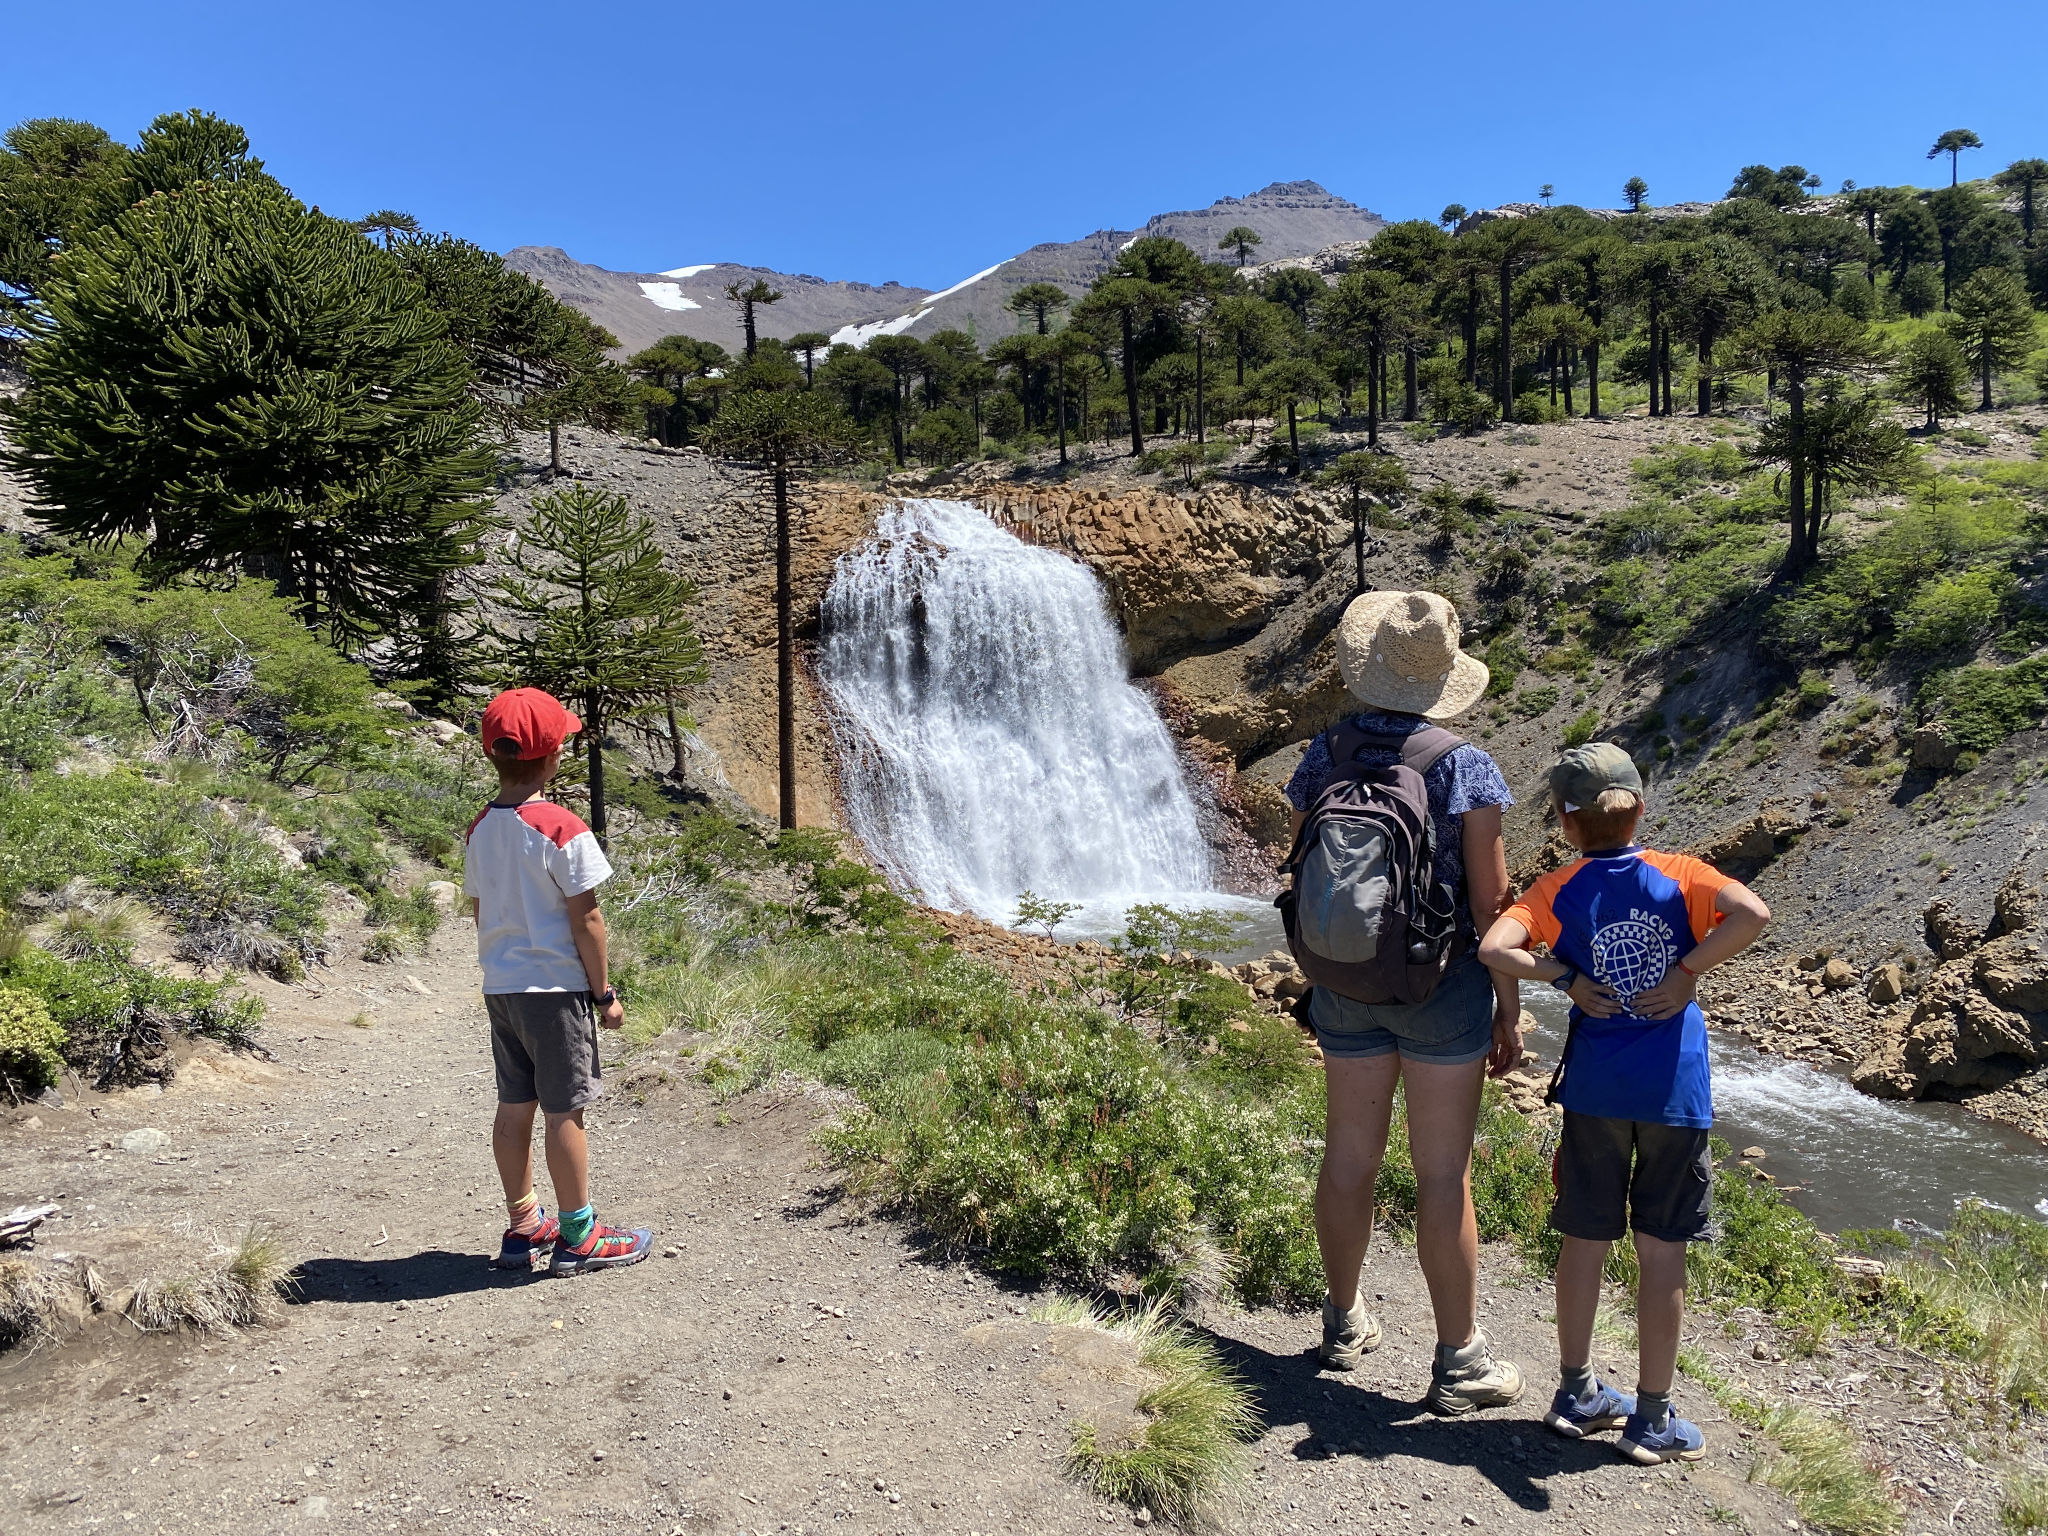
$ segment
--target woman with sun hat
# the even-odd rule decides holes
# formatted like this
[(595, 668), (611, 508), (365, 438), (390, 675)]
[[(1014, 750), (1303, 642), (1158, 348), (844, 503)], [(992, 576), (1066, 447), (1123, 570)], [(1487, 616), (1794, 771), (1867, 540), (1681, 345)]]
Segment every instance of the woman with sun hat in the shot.
[[(1327, 1286), (1321, 1359), (1326, 1369), (1351, 1370), (1381, 1341), (1381, 1324), (1364, 1308), (1360, 1274), (1371, 1242), (1375, 1181), (1386, 1150), (1396, 1085), (1405, 1088), (1408, 1136), (1417, 1184), (1417, 1251), (1435, 1313), (1438, 1341), (1427, 1407), (1446, 1416), (1514, 1402), (1523, 1388), (1516, 1365), (1494, 1357), (1477, 1322), (1477, 1232), (1470, 1192), (1471, 1155), (1484, 1074), (1503, 1075), (1520, 1060), (1519, 1000), (1512, 982), (1499, 981), (1476, 959), (1476, 939), (1505, 907), (1510, 895), (1502, 835), (1502, 812), (1514, 802), (1496, 763), (1479, 747), (1460, 742), (1423, 772), (1435, 835), (1435, 874), (1456, 900), (1461, 954), (1424, 1002), (1368, 1005), (1315, 986), (1309, 1005), (1327, 1076), (1327, 1128), (1314, 1208)], [(1287, 787), (1295, 833), (1337, 772), (1332, 738), (1357, 762), (1376, 767), (1399, 762), (1404, 738), (1468, 711), (1486, 691), (1489, 670), (1460, 648), (1460, 623), (1453, 605), (1433, 592), (1370, 592), (1352, 600), (1339, 621), (1335, 643), (1340, 673), (1362, 708), (1312, 740)]]

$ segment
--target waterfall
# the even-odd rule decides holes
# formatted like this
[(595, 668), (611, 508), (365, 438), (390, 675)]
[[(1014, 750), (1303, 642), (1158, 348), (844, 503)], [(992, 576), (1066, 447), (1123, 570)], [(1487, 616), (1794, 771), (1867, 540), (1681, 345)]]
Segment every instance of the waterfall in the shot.
[(900, 502), (882, 515), (870, 540), (841, 557), (824, 601), (820, 677), (831, 701), (846, 808), (853, 827), (896, 884), (935, 906), (1009, 920), (1020, 891), (1092, 904), (1191, 896), (1211, 888), (1210, 854), (1170, 735), (1149, 701), (1128, 679), (1122, 642), (1093, 573), (1066, 556), (1027, 545), (966, 502), (921, 499)]

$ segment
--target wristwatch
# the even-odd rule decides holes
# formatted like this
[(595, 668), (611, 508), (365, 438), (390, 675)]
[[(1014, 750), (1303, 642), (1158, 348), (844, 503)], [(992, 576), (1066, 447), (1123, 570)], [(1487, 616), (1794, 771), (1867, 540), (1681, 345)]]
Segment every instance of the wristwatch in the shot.
[(1566, 971), (1559, 977), (1552, 980), (1549, 985), (1561, 992), (1567, 993), (1580, 977), (1581, 973), (1576, 967), (1567, 965)]
[(600, 1008), (606, 1008), (619, 1001), (619, 995), (615, 986), (608, 986), (604, 993), (594, 998), (595, 1005)]

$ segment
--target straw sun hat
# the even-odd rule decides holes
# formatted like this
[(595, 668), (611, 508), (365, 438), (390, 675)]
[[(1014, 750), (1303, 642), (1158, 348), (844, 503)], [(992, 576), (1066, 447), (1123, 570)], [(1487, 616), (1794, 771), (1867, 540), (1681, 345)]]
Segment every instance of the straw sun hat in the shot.
[(1336, 646), (1340, 671), (1347, 688), (1367, 706), (1442, 719), (1456, 717), (1477, 702), (1489, 683), (1488, 667), (1460, 649), (1461, 626), (1454, 607), (1442, 597), (1426, 591), (1387, 591), (1362, 594), (1348, 605), (1337, 627)]

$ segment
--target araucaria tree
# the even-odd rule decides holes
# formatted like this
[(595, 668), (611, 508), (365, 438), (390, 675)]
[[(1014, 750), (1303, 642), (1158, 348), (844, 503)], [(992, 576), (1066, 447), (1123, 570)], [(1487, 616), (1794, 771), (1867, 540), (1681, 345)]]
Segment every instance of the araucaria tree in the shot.
[(308, 622), (343, 640), (394, 629), (446, 573), (473, 560), (472, 542), (492, 462), (475, 440), (479, 408), (467, 392), (471, 374), (444, 321), (394, 260), (344, 223), (310, 211), (259, 171), (147, 198), (73, 242), (45, 280), (26, 358), (27, 392), (6, 409), (14, 445), (7, 462), (34, 485), (41, 522), (82, 540), (142, 539), (151, 572), (242, 573), (270, 578)]
[(1878, 350), (1865, 325), (1838, 311), (1808, 308), (1780, 308), (1761, 315), (1738, 339), (1738, 348), (1750, 366), (1774, 370), (1786, 394), (1788, 410), (1781, 422), (1774, 419), (1755, 451), (1758, 460), (1783, 464), (1788, 474), (1787, 509), (1790, 539), (1784, 574), (1795, 577), (1810, 569), (1816, 560), (1823, 512), (1820, 496), (1809, 497), (1809, 459), (1806, 418), (1809, 388), (1827, 378), (1844, 375), (1871, 362)]
[(1238, 225), (1226, 232), (1218, 242), (1218, 249), (1235, 253), (1239, 269), (1244, 267), (1252, 250), (1262, 244), (1262, 238), (1256, 230), (1244, 225)]
[(757, 349), (757, 311), (760, 306), (776, 303), (784, 296), (763, 279), (757, 278), (750, 282), (734, 281), (727, 284), (723, 291), (738, 313), (742, 328), (745, 358), (749, 361), (754, 359)]
[(696, 592), (690, 583), (668, 570), (653, 537), (653, 523), (633, 514), (624, 497), (577, 483), (535, 499), (530, 520), (510, 549), (509, 568), (490, 592), (491, 619), (487, 628), (497, 669), (508, 684), (538, 687), (574, 701), (584, 724), (592, 830), (603, 841), (608, 825), (602, 745), (609, 728), (643, 711), (662, 709), (706, 676), (701, 645), (688, 616)]
[(1983, 148), (1983, 141), (1974, 131), (1966, 129), (1953, 129), (1943, 132), (1927, 153), (1926, 159), (1935, 159), (1945, 152), (1951, 157), (1951, 187), (1957, 185), (1959, 158), (1961, 151)]
[(1930, 328), (1919, 331), (1905, 345), (1895, 363), (1890, 383), (1897, 397), (1923, 410), (1926, 427), (1939, 431), (1942, 417), (1960, 414), (1964, 408), (1964, 391), (1969, 381), (1969, 363), (1961, 347), (1947, 330)]
[(706, 434), (705, 447), (713, 455), (762, 465), (769, 473), (773, 496), (776, 556), (777, 672), (777, 722), (779, 781), (779, 825), (785, 829), (797, 826), (794, 710), (794, 631), (792, 573), (792, 534), (789, 499), (790, 477), (804, 467), (837, 458), (852, 442), (851, 428), (824, 391), (741, 392), (728, 397)]
[(1012, 293), (1005, 302), (1005, 307), (1022, 318), (1027, 317), (1034, 321), (1036, 334), (1043, 336), (1049, 333), (1050, 314), (1055, 311), (1067, 308), (1071, 302), (1069, 295), (1057, 285), (1041, 282), (1026, 285)]
[(2032, 349), (2035, 335), (2034, 316), (2027, 291), (2021, 279), (2008, 268), (1995, 267), (1976, 272), (1954, 292), (1951, 314), (1942, 321), (1975, 371), (1981, 388), (1979, 410), (1991, 410), (1993, 374), (2024, 362)]

